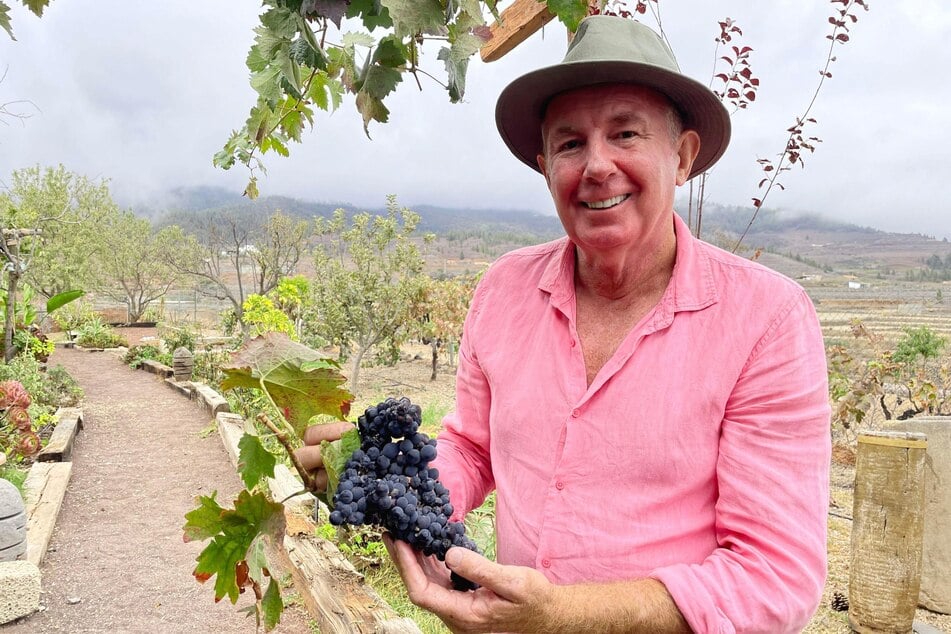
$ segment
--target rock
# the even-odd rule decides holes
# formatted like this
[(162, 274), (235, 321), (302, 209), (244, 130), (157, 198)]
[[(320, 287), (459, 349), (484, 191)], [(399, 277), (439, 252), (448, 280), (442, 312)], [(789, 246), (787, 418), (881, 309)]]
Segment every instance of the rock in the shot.
[(951, 515), (951, 417), (922, 416), (902, 421), (888, 421), (888, 428), (898, 430), (927, 434), (927, 445), (925, 476), (925, 508), (921, 580), (919, 598), (919, 605), (932, 611), (944, 614), (951, 614), (951, 559), (951, 531), (947, 520)]
[(41, 591), (40, 572), (37, 566), (27, 561), (0, 562), (0, 624), (29, 615), (38, 610)]
[(23, 555), (27, 549), (26, 536), (27, 520), (23, 500), (19, 491), (13, 484), (6, 480), (0, 478), (0, 562), (13, 561)]

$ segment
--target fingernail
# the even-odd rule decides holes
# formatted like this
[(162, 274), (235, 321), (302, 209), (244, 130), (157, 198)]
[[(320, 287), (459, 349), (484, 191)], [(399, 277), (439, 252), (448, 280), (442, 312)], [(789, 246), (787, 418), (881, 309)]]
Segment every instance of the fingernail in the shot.
[(458, 548), (450, 548), (447, 552), (445, 559), (445, 562), (448, 567), (452, 568), (456, 566), (461, 563), (462, 554)]

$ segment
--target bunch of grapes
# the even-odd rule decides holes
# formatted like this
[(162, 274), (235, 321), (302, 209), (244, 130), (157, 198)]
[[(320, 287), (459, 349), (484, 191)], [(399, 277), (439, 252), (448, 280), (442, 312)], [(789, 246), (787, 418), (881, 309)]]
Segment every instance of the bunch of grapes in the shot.
[[(453, 510), (447, 489), (438, 480), (438, 471), (428, 466), (437, 455), (436, 440), (418, 431), (422, 411), (407, 398), (389, 399), (370, 407), (357, 420), (362, 446), (352, 454), (346, 465), (333, 498), (333, 508), (329, 520), (332, 525), (372, 524), (382, 526), (395, 538), (407, 542), (427, 556), (435, 555), (441, 561), (450, 547), (457, 546), (478, 552), (476, 544), (465, 535), (464, 523), (449, 520)], [(461, 590), (475, 589), (477, 585), (452, 573), (453, 586)]]

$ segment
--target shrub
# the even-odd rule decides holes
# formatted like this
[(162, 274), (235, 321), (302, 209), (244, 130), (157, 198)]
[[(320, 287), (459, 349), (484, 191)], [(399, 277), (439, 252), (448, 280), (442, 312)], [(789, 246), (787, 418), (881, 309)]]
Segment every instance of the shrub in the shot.
[(148, 344), (143, 344), (130, 347), (123, 357), (123, 362), (127, 364), (133, 369), (138, 368), (144, 360), (160, 360), (163, 355), (160, 349), (156, 346)]
[(165, 351), (170, 354), (180, 347), (183, 347), (194, 353), (196, 348), (197, 335), (190, 327), (182, 326), (164, 328), (161, 335)]
[(124, 338), (119, 335), (115, 330), (103, 322), (100, 317), (94, 317), (81, 325), (78, 330), (78, 335), (76, 340), (77, 344), (84, 347), (99, 348), (112, 348), (128, 345)]

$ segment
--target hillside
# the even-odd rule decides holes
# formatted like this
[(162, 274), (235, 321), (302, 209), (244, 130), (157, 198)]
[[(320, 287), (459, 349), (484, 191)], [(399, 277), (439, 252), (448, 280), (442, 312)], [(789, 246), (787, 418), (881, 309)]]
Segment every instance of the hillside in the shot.
[[(759, 261), (792, 277), (826, 273), (901, 278), (911, 271), (929, 270), (925, 262), (934, 255), (951, 265), (951, 243), (923, 235), (891, 233), (836, 221), (816, 215), (792, 215), (769, 209), (762, 209), (744, 241), (740, 252), (750, 257), (756, 249), (762, 250)], [(558, 217), (523, 210), (458, 208), (422, 204), (411, 207), (422, 216), (419, 231), (438, 234), (442, 246), (437, 250), (444, 257), (490, 259), (511, 248), (564, 235)], [(178, 224), (187, 227), (197, 218), (213, 213), (234, 213), (239, 216), (262, 217), (278, 210), (302, 218), (327, 217), (340, 207), (350, 214), (362, 211), (381, 213), (384, 208), (362, 209), (348, 203), (310, 201), (281, 196), (267, 196), (251, 201), (221, 187), (175, 188), (162, 200), (148, 206), (146, 214), (157, 220), (157, 225)], [(703, 238), (729, 250), (733, 249), (737, 238), (747, 226), (753, 210), (749, 208), (728, 207), (707, 203), (703, 219)]]

